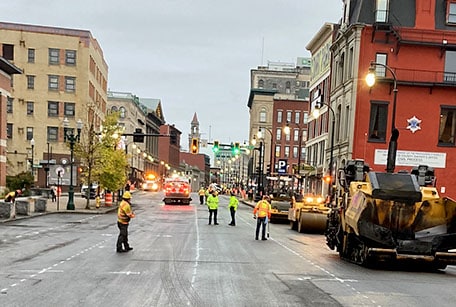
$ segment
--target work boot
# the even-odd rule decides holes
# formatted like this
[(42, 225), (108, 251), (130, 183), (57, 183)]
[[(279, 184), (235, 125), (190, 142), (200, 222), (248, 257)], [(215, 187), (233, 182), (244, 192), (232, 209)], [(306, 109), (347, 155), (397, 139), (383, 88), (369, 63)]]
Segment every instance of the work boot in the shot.
[(127, 251), (133, 250), (133, 248), (131, 247), (127, 247), (126, 250)]
[(262, 238), (262, 240), (269, 240), (266, 238)]

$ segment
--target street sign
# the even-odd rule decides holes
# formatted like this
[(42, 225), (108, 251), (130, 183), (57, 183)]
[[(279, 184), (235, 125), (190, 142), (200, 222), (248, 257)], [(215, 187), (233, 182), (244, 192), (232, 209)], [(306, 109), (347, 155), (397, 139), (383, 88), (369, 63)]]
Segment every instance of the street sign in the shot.
[(278, 167), (277, 172), (280, 174), (285, 174), (287, 169), (287, 159), (279, 159), (278, 162)]

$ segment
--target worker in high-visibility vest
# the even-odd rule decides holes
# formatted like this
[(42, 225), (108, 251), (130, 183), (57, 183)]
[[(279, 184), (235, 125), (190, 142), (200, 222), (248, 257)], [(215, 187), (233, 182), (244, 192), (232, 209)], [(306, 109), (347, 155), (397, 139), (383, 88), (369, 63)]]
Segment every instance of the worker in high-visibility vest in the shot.
[(131, 218), (135, 218), (135, 215), (131, 208), (130, 204), (131, 200), (131, 194), (129, 191), (125, 191), (122, 197), (122, 200), (119, 206), (118, 211), (118, 219), (117, 223), (119, 230), (119, 234), (116, 247), (118, 253), (123, 252), (127, 252), (133, 249), (128, 242), (128, 226)]
[(219, 202), (219, 199), (216, 191), (212, 191), (212, 192), (208, 197), (206, 202), (209, 210), (209, 221), (208, 225), (211, 225), (212, 220), (212, 216), (214, 216), (214, 225), (219, 225), (217, 221), (217, 214)]
[(204, 200), (206, 192), (204, 188), (205, 187), (201, 187), (198, 193), (200, 200), (200, 205), (203, 205), (204, 204)]
[(259, 235), (260, 227), (262, 227), (262, 240), (267, 240), (266, 235), (266, 228), (267, 218), (269, 221), (271, 214), (271, 205), (269, 202), (269, 196), (265, 195), (264, 195), (262, 199), (256, 205), (253, 211), (254, 217), (257, 221), (255, 237), (255, 241), (259, 239)]
[(231, 217), (231, 221), (229, 224), (230, 226), (234, 226), (236, 225), (235, 220), (235, 216), (237, 209), (239, 201), (235, 195), (234, 191), (231, 191), (231, 195), (229, 201), (229, 208)]
[(20, 196), (22, 193), (22, 191), (18, 189), (18, 190), (13, 191), (8, 193), (5, 197), (4, 201), (7, 202), (9, 202), (14, 203), (17, 196)]

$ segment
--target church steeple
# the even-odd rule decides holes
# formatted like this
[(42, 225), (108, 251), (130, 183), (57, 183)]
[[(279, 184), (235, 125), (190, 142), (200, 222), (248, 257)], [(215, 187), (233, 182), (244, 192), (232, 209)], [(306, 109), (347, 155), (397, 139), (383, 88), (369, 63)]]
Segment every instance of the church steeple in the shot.
[(189, 148), (191, 148), (191, 143), (193, 138), (197, 138), (199, 142), (200, 141), (199, 122), (197, 117), (197, 113), (195, 111), (193, 118), (191, 122), (191, 127), (189, 137)]

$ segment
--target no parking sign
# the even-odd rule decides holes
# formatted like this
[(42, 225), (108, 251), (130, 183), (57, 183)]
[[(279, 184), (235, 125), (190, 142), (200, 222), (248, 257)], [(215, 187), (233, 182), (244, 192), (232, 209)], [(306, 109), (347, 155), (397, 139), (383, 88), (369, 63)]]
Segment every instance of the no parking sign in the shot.
[(279, 159), (278, 162), (278, 168), (277, 170), (279, 174), (285, 174), (287, 169), (287, 159)]

